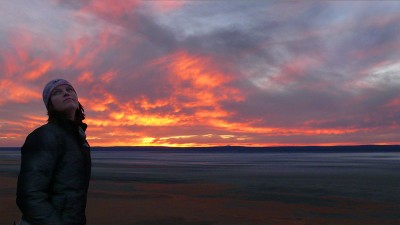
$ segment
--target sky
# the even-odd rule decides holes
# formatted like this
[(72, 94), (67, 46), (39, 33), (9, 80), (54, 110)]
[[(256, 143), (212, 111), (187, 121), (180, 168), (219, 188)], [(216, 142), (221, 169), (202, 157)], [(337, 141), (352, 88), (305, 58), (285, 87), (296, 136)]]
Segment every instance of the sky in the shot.
[(42, 100), (42, 90), (50, 79), (63, 78), (72, 83), (85, 109), (88, 141), (93, 146), (276, 146), (400, 144), (400, 1), (253, 1), (195, 0), (191, 1), (133, 0), (70, 0), (15, 0), (0, 2), (0, 147), (17, 147), (22, 145), (27, 135), (47, 121), (47, 113)]

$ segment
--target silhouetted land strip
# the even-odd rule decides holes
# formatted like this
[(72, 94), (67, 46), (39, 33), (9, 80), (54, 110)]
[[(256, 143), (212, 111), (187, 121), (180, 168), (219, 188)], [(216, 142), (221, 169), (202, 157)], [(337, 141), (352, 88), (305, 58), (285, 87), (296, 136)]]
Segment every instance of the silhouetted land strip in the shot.
[[(342, 152), (400, 152), (400, 145), (358, 145), (356, 146), (289, 146), (267, 147), (258, 147), (236, 146), (223, 146), (201, 147), (175, 147), (153, 146), (123, 146), (101, 147), (92, 147), (92, 151), (107, 151), (111, 150), (124, 151), (175, 151), (185, 151), (194, 152), (198, 151), (205, 152), (246, 152), (250, 153), (253, 152), (302, 152), (309, 153)], [(20, 150), (20, 147), (0, 147), (0, 151), (9, 151)]]
[(362, 145), (358, 146), (296, 146), (274, 147), (257, 147), (235, 146), (225, 146), (203, 147), (174, 147), (152, 146), (126, 146), (104, 147), (92, 147), (92, 150), (97, 151), (106, 151), (110, 150), (127, 151), (161, 151), (165, 150), (172, 151), (183, 151), (194, 152), (198, 151), (205, 152), (249, 152), (247, 153), (256, 152), (297, 152), (314, 153), (337, 152), (400, 152), (400, 145)]

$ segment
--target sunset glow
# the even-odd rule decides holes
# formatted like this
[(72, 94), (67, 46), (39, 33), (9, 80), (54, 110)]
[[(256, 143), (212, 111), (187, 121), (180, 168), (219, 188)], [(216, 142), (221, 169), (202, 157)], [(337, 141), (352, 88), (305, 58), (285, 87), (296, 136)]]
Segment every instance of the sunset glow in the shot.
[(232, 145), (255, 146), (400, 144), (400, 32), (398, 28), (400, 3), (393, 1), (329, 1), (325, 2), (291, 1), (237, 1), (110, 1), (78, 1), (40, 0), (35, 4), (22, 0), (1, 2), (0, 45), (0, 146), (21, 146), (27, 134), (48, 120), (42, 98), (43, 86), (53, 78), (65, 78), (73, 84), (85, 109), (88, 139), (92, 146), (217, 146)]

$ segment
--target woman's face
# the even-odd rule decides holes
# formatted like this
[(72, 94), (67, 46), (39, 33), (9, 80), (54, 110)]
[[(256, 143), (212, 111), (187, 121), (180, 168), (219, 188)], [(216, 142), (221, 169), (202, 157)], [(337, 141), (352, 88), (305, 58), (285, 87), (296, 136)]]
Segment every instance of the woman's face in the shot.
[(61, 85), (57, 87), (52, 91), (50, 99), (51, 102), (54, 110), (62, 113), (72, 118), (69, 119), (74, 119), (74, 117), (75, 113), (79, 106), (78, 98), (77, 95), (74, 90), (70, 85)]

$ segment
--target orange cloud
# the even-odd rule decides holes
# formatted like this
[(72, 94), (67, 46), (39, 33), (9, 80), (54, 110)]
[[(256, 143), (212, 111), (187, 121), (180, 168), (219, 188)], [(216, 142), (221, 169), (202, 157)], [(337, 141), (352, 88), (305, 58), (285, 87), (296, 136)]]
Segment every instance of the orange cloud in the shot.
[(31, 46), (35, 46), (31, 43), (33, 43), (33, 39), (31, 35), (28, 31), (21, 29), (17, 30), (16, 30), (11, 33), (10, 34), (8, 40), (12, 43), (13, 51), (12, 51), (18, 58), (19, 59), (23, 61), (28, 61), (29, 59), (29, 51), (27, 50), (31, 49)]
[[(32, 67), (37, 67), (33, 69), (25, 74), (25, 77), (29, 80), (35, 80), (40, 77), (42, 76), (52, 67), (53, 63), (50, 61), (33, 61), (32, 64), (33, 64)], [(38, 65), (35, 65), (36, 64)]]
[(100, 75), (100, 79), (102, 82), (107, 84), (114, 79), (117, 75), (115, 72), (110, 71), (105, 73), (104, 73)]
[(41, 99), (41, 94), (36, 91), (32, 90), (32, 88), (30, 87), (26, 87), (20, 84), (13, 80), (8, 80), (4, 79), (6, 80), (0, 80), (0, 89), (2, 93), (1, 96), (0, 103), (7, 101), (5, 100), (12, 101), (19, 103), (26, 103), (34, 99)]
[(135, 103), (139, 105), (140, 105), (141, 108), (145, 110), (153, 109), (169, 105), (169, 101), (166, 99), (159, 99), (152, 102), (147, 98), (145, 96), (141, 96), (139, 99), (135, 100)]
[(167, 1), (153, 1), (151, 2), (153, 7), (157, 12), (158, 13), (167, 13), (171, 11), (176, 10), (184, 6), (187, 2), (180, 0), (171, 0)]
[[(128, 103), (119, 105), (120, 109), (118, 112), (111, 112), (108, 117), (113, 120), (112, 124), (127, 126), (133, 125), (142, 126), (164, 126), (175, 125), (180, 122), (180, 117), (176, 116), (169, 115), (168, 113), (162, 114), (153, 114), (149, 112), (143, 112), (135, 108), (136, 104), (144, 109), (148, 109), (154, 107), (158, 105), (150, 104), (145, 99), (144, 102), (138, 101), (136, 100), (133, 104), (128, 102)], [(162, 104), (162, 102), (158, 104)]]
[(20, 66), (20, 60), (16, 55), (6, 51), (2, 53), (6, 56), (4, 57), (2, 57), (3, 63), (1, 64), (5, 67), (2, 68), (2, 71), (4, 75), (4, 77), (11, 77), (16, 74), (23, 70), (23, 67)]
[[(123, 103), (118, 103), (113, 95), (100, 87), (95, 91), (91, 91), (91, 95), (97, 97), (89, 101), (83, 99), (89, 110), (104, 112), (109, 116), (101, 118), (89, 118), (85, 121), (95, 128), (91, 142), (101, 145), (151, 145), (174, 146), (195, 146), (196, 142), (192, 139), (197, 137), (209, 139), (203, 134), (192, 134), (163, 137), (164, 136), (156, 137), (150, 133), (134, 133), (124, 128), (129, 126), (148, 127), (160, 127), (168, 129), (175, 129), (172, 127), (187, 126), (197, 126), (198, 124), (214, 126), (219, 129), (229, 129), (229, 123), (224, 121), (232, 113), (222, 108), (221, 102), (227, 100), (234, 100), (239, 101), (243, 99), (239, 90), (229, 86), (229, 83), (232, 79), (230, 75), (220, 72), (218, 68), (213, 65), (212, 60), (206, 57), (193, 56), (185, 52), (180, 52), (154, 61), (146, 67), (149, 68), (162, 66), (166, 68), (169, 81), (172, 86), (172, 93), (165, 98), (151, 100), (151, 99), (145, 96), (140, 96), (130, 101)], [(113, 137), (108, 143), (102, 134), (97, 134), (96, 127), (106, 127), (113, 129), (112, 134), (108, 134)], [(190, 108), (194, 109), (194, 114), (190, 115), (181, 113)], [(111, 109), (107, 106), (111, 103), (117, 104), (118, 109)], [(228, 125), (222, 126), (213, 121), (219, 120)], [(159, 111), (166, 106), (173, 111)], [(176, 139), (180, 141), (184, 140), (189, 141), (184, 143), (175, 143)], [(243, 124), (233, 124), (232, 126), (240, 127)], [(182, 102), (181, 99), (187, 99)]]
[(37, 57), (32, 57), (31, 51), (36, 45), (31, 33), (26, 30), (22, 29), (16, 29), (9, 33), (7, 41), (10, 43), (10, 48), (2, 51), (3, 56), (2, 59), (4, 68), (0, 68), (4, 74), (3, 76), (6, 77), (20, 76), (30, 80), (34, 80), (41, 76), (45, 73), (50, 69), (52, 65), (51, 61), (44, 61)]
[(112, 19), (118, 18), (124, 15), (129, 14), (131, 13), (134, 8), (138, 6), (141, 2), (140, 0), (125, 0), (123, 1), (105, 0), (100, 1), (92, 0), (81, 10), (88, 12), (93, 12), (101, 16), (103, 16)]
[(95, 96), (94, 98), (88, 99), (84, 97), (80, 97), (79, 100), (85, 108), (92, 110), (96, 112), (101, 112), (105, 111), (109, 109), (111, 104), (116, 102), (116, 99), (113, 94), (112, 94), (105, 90), (103, 86), (99, 85), (94, 85), (92, 89), (90, 90), (90, 94), (91, 96)]
[(78, 77), (78, 81), (81, 82), (92, 82), (94, 81), (93, 74), (89, 71), (83, 73)]
[(98, 54), (101, 48), (101, 46), (93, 46), (93, 40), (90, 38), (80, 38), (80, 39), (73, 42), (72, 43), (72, 51), (69, 51), (70, 55), (66, 55), (65, 60), (67, 60), (64, 64), (64, 66), (73, 66), (74, 68), (78, 68), (85, 69), (90, 68), (90, 66), (93, 61), (93, 60)]
[[(212, 59), (205, 57), (190, 55), (185, 52), (179, 52), (170, 56), (167, 67), (170, 75), (169, 79), (173, 86), (174, 92), (170, 99), (170, 100), (178, 110), (182, 110), (186, 108), (195, 108), (194, 121), (201, 121), (201, 123), (209, 124), (209, 117), (222, 118), (232, 114), (221, 107), (222, 101), (240, 101), (244, 99), (240, 91), (234, 88), (229, 86), (229, 82), (232, 81), (232, 77), (228, 74), (223, 73), (212, 63)], [(184, 101), (177, 100), (183, 97)]]
[(219, 69), (214, 66), (211, 58), (190, 55), (185, 52), (180, 52), (170, 56), (170, 62), (167, 67), (169, 69), (170, 77), (170, 82), (173, 84), (175, 92), (175, 97), (181, 96), (185, 96), (188, 100), (182, 107), (190, 107), (207, 106), (214, 107), (215, 109), (219, 108), (219, 102), (229, 99), (231, 100), (238, 101), (242, 100), (244, 97), (240, 95), (239, 91), (232, 87), (229, 87), (229, 83), (232, 79), (230, 75), (220, 72)]
[(386, 103), (385, 107), (399, 107), (398, 109), (399, 111), (400, 105), (400, 97), (398, 98), (396, 98), (392, 100), (387, 104)]
[(178, 82), (183, 82), (187, 81), (191, 83), (195, 87), (203, 89), (209, 89), (214, 88), (231, 80), (227, 75), (217, 71), (218, 70), (212, 67), (211, 59), (204, 57), (192, 56), (185, 52), (179, 52), (171, 56), (173, 62), (169, 65), (170, 73), (179, 78)]

